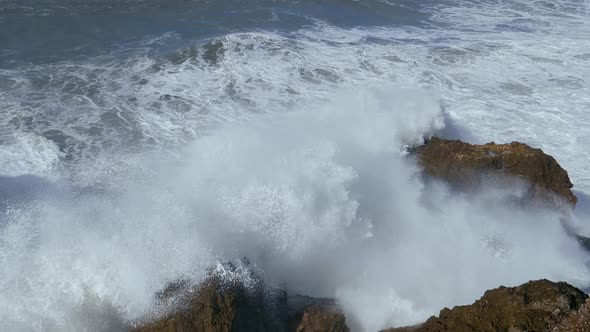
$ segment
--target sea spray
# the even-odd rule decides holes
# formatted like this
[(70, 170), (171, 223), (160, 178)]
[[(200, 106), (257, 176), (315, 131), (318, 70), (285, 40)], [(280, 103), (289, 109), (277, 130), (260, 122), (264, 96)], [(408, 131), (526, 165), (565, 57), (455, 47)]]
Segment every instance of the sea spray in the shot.
[(283, 285), (289, 292), (337, 298), (353, 323), (367, 330), (419, 322), (445, 306), (470, 302), (484, 290), (501, 284), (512, 285), (543, 277), (568, 281), (581, 287), (589, 282), (583, 251), (562, 229), (556, 214), (523, 211), (505, 204), (505, 192), (489, 190), (482, 199), (449, 193), (443, 185), (424, 186), (417, 167), (404, 153), (406, 146), (419, 143), (444, 125), (439, 102), (427, 91), (377, 87), (338, 92), (324, 106), (229, 123), (172, 154), (145, 153), (128, 157), (128, 168), (108, 173), (108, 183), (96, 190), (77, 190), (39, 198), (8, 209), (0, 235), (0, 266), (10, 266), (0, 273), (0, 328), (14, 331), (87, 329), (93, 331), (104, 329), (95, 319), (79, 320), (80, 310), (88, 310), (83, 317), (113, 317), (112, 325), (141, 316), (152, 304), (154, 294), (169, 281), (188, 277), (197, 283), (216, 262), (247, 258), (260, 268), (269, 283)]

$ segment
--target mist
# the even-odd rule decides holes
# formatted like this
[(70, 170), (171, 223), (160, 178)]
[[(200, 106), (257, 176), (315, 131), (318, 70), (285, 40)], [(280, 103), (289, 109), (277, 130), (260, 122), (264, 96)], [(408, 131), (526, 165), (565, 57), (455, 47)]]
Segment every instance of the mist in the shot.
[[(262, 273), (267, 283), (287, 289), (289, 293), (336, 298), (354, 327), (369, 331), (421, 322), (444, 307), (470, 303), (487, 289), (501, 285), (511, 286), (533, 279), (548, 278), (586, 287), (590, 280), (585, 252), (562, 228), (559, 212), (524, 210), (512, 203), (514, 196), (525, 194), (520, 186), (498, 188), (494, 186), (472, 196), (450, 191), (442, 182), (423, 182), (419, 168), (406, 150), (446, 127), (440, 104), (433, 91), (372, 87), (340, 91), (323, 103), (301, 106), (284, 114), (268, 114), (225, 124), (172, 153), (151, 152), (115, 156), (79, 165), (78, 177), (88, 176), (88, 186), (52, 183), (60, 194), (40, 193), (7, 207), (0, 228), (0, 266), (9, 267), (0, 271), (0, 329), (13, 331), (112, 330), (149, 310), (155, 292), (174, 279), (188, 278), (196, 282), (204, 278), (206, 269), (218, 263), (247, 257)], [(110, 324), (89, 317), (108, 317)], [(103, 167), (120, 163), (126, 167)]]

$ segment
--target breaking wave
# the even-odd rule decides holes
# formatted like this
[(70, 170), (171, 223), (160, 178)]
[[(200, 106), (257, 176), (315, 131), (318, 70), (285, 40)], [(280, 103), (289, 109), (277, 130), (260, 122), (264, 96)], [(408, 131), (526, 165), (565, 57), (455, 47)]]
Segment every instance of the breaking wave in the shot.
[(418, 323), (444, 307), (471, 302), (489, 288), (543, 278), (567, 281), (582, 288), (589, 285), (588, 257), (561, 227), (560, 216), (549, 211), (520, 210), (510, 203), (521, 188), (492, 188), (471, 197), (449, 192), (443, 184), (425, 184), (406, 149), (436, 132), (477, 142), (522, 140), (555, 156), (571, 175), (581, 201), (571, 223), (588, 235), (588, 161), (590, 69), (588, 3), (564, 1), (462, 1), (425, 5), (421, 10), (430, 18), (421, 26), (340, 27), (317, 19), (295, 31), (248, 31), (189, 41), (176, 48), (180, 35), (170, 32), (125, 45), (108, 55), (0, 69), (0, 267), (0, 331), (115, 331), (149, 310), (155, 292), (171, 281), (185, 276), (199, 282), (205, 270), (219, 262), (246, 257), (263, 272), (266, 282), (287, 288), (289, 292), (337, 298), (354, 325), (367, 330)]
[[(247, 257), (263, 271), (268, 282), (285, 285), (290, 291), (316, 296), (336, 296), (352, 319), (366, 330), (419, 322), (442, 307), (470, 301), (485, 289), (502, 284), (516, 284), (532, 278), (546, 277), (585, 285), (590, 281), (583, 251), (561, 228), (558, 215), (520, 211), (506, 202), (513, 192), (490, 191), (471, 199), (450, 194), (442, 187), (424, 187), (411, 160), (404, 157), (405, 146), (419, 144), (423, 138), (444, 126), (439, 103), (425, 92), (390, 88), (347, 91), (320, 108), (230, 124), (188, 145), (168, 159), (155, 152), (136, 155), (125, 170), (105, 174), (117, 185), (81, 192), (56, 184), (26, 204), (9, 206), (1, 236), (0, 265), (12, 267), (2, 271), (0, 306), (4, 328), (54, 330), (101, 329), (102, 320), (80, 320), (80, 316), (89, 317), (116, 312), (117, 322), (137, 317), (149, 307), (155, 292), (167, 282), (182, 276), (198, 279), (214, 262)], [(81, 309), (99, 311), (79, 314)]]

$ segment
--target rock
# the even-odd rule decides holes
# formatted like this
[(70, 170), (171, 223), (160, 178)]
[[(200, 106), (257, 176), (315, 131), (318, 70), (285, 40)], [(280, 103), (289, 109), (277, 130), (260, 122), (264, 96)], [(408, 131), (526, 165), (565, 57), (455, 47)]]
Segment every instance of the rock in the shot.
[(582, 327), (588, 325), (588, 308), (586, 302), (588, 295), (564, 282), (557, 283), (545, 280), (527, 282), (520, 286), (511, 288), (501, 287), (485, 292), (484, 296), (471, 305), (459, 306), (450, 309), (444, 308), (437, 317), (431, 317), (423, 324), (419, 326), (387, 329), (383, 331), (392, 332), (440, 332), (444, 331), (461, 332), (493, 332), (558, 331), (590, 331)]
[(551, 332), (586, 332), (590, 331), (590, 299), (587, 299), (585, 303), (574, 313), (568, 316), (557, 326), (552, 329)]
[[(349, 332), (344, 316), (333, 300), (325, 299), (317, 299), (301, 296), (290, 297), (289, 302), (284, 291), (267, 287), (259, 276), (251, 271), (227, 263), (223, 268), (224, 272), (212, 271), (204, 282), (192, 287), (189, 281), (181, 280), (171, 283), (156, 295), (156, 307), (160, 313), (136, 323), (133, 332), (216, 332), (279, 332), (283, 331), (296, 332), (322, 331), (337, 332)], [(231, 273), (247, 276), (239, 278), (228, 277), (227, 269)]]
[(327, 310), (320, 306), (314, 305), (305, 309), (302, 321), (296, 331), (299, 332), (321, 331), (330, 332), (346, 332), (350, 331), (346, 323), (344, 315), (341, 311)]
[(345, 317), (340, 308), (338, 307), (333, 299), (319, 299), (296, 295), (288, 298), (289, 324), (289, 331), (296, 332), (324, 331), (329, 332), (348, 332), (349, 328), (346, 324)]
[[(183, 332), (196, 331), (203, 332), (258, 331), (285, 331), (284, 325), (287, 319), (286, 304), (286, 294), (281, 291), (267, 289), (262, 280), (253, 274), (240, 278), (228, 278), (226, 272), (213, 271), (205, 281), (197, 286), (192, 286), (186, 281), (178, 281), (170, 284), (162, 291), (157, 294), (157, 308), (164, 309), (165, 314), (160, 317), (147, 318), (131, 331), (138, 332)], [(222, 267), (232, 273), (236, 273), (236, 267), (230, 264)]]
[(564, 202), (573, 207), (577, 200), (571, 189), (573, 186), (566, 171), (560, 166), (554, 158), (546, 154), (540, 149), (536, 149), (522, 143), (516, 142), (505, 144), (488, 143), (483, 145), (474, 145), (455, 140), (445, 140), (434, 137), (423, 145), (414, 150), (419, 163), (424, 169), (426, 175), (445, 180), (455, 189), (466, 191), (478, 188), (486, 177), (509, 176), (521, 179), (528, 185), (527, 192), (527, 201), (533, 204), (560, 208), (564, 206)]
[(309, 332), (314, 331), (337, 332), (348, 332), (349, 330), (346, 324), (344, 316), (341, 311), (323, 307), (319, 305), (313, 304), (304, 309), (302, 319), (295, 332)]

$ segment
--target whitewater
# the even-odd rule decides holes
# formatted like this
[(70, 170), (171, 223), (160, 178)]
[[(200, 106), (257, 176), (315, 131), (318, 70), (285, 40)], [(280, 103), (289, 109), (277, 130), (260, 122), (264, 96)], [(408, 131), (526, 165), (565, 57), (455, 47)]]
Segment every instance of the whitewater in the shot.
[(449, 191), (442, 183), (423, 183), (418, 166), (406, 150), (434, 135), (477, 143), (522, 141), (552, 155), (568, 172), (579, 200), (570, 221), (580, 233), (590, 236), (590, 2), (579, 0), (537, 1), (512, 0), (444, 1), (329, 1), (310, 3), (295, 1), (86, 1), (0, 1), (0, 331), (123, 331), (127, 323), (150, 311), (155, 293), (171, 281), (186, 277), (198, 283), (212, 265), (247, 257), (270, 284), (287, 289), (289, 293), (336, 298), (354, 327), (363, 331), (419, 323), (446, 306), (471, 303), (487, 289), (543, 278), (568, 282), (584, 290), (590, 287), (590, 256), (563, 229), (558, 211), (517, 209), (509, 203), (515, 195), (524, 195), (522, 187), (493, 188), (468, 196)]

